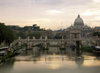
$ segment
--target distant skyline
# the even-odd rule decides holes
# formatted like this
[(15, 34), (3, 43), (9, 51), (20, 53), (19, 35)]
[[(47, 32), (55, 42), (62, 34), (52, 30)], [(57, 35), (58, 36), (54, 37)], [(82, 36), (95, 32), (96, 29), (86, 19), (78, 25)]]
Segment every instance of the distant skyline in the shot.
[(80, 14), (81, 18), (83, 19), (84, 23), (91, 27), (100, 26), (100, 0), (0, 0), (0, 21), (1, 23), (5, 23), (7, 25), (18, 25), (22, 27), (27, 26), (33, 26), (31, 25), (36, 24), (42, 28), (55, 30), (63, 28), (63, 29), (68, 27), (72, 24), (74, 24), (74, 20), (76, 19), (78, 14)]

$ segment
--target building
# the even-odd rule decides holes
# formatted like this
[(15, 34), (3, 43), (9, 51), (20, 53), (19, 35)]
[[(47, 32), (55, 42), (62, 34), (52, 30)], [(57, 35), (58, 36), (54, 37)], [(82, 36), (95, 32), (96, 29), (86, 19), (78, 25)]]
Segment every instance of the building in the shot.
[[(66, 31), (76, 31), (80, 32), (80, 37), (87, 37), (88, 34), (92, 32), (91, 26), (90, 28), (88, 25), (85, 25), (83, 20), (80, 16), (79, 14), (78, 17), (75, 19), (74, 24), (67, 28)], [(77, 35), (76, 34), (76, 36), (77, 36)]]
[(94, 30), (94, 32), (100, 32), (100, 27), (95, 27)]
[(70, 38), (73, 39), (79, 39), (81, 36), (81, 31), (79, 30), (71, 30), (70, 33)]

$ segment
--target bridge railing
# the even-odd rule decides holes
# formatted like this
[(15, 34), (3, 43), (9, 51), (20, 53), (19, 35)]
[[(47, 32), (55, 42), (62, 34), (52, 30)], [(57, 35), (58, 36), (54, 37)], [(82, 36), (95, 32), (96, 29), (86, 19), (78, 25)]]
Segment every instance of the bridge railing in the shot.
[[(62, 39), (46, 39), (48, 40), (42, 39), (18, 39), (13, 42), (36, 42), (49, 41), (56, 41), (54, 42), (58, 41), (61, 41)], [(82, 40), (80, 41), (84, 40), (82, 41), (89, 40), (87, 41), (91, 40), (95, 40), (94, 41), (98, 39), (94, 38), (86, 38), (74, 39), (68, 38), (70, 39), (63, 39), (64, 42), (65, 41), (73, 41)], [(99, 38), (98, 40), (100, 40)]]

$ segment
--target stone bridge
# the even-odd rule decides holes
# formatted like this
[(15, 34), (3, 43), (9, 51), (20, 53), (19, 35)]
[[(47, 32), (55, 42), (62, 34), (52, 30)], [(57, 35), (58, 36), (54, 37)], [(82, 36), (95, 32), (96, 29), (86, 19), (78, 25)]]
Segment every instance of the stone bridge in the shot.
[(58, 45), (58, 46), (62, 43), (66, 43), (66, 46), (72, 45), (76, 45), (76, 41), (80, 41), (83, 46), (94, 46), (92, 45), (96, 44), (97, 41), (100, 41), (100, 39), (90, 38), (84, 39), (86, 38), (83, 38), (79, 39), (18, 39), (13, 42), (12, 45), (15, 45), (17, 42), (20, 47), (22, 44), (26, 44), (30, 47), (33, 47), (31, 46), (35, 45), (46, 42), (50, 44), (51, 45)]

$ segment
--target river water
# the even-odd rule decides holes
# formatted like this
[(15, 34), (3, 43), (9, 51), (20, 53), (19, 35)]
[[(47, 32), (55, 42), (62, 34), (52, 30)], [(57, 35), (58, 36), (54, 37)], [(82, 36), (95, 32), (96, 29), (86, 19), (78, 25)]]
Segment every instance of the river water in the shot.
[(34, 47), (32, 50), (28, 50), (22, 49), (21, 54), (12, 58), (5, 63), (0, 65), (0, 73), (100, 73), (100, 56), (95, 56), (91, 54), (87, 53), (83, 53), (81, 56), (77, 56), (75, 51), (73, 51), (69, 48), (68, 47), (65, 51), (61, 51), (60, 52), (59, 47), (50, 47), (48, 51), (40, 51), (42, 50), (37, 47)]

